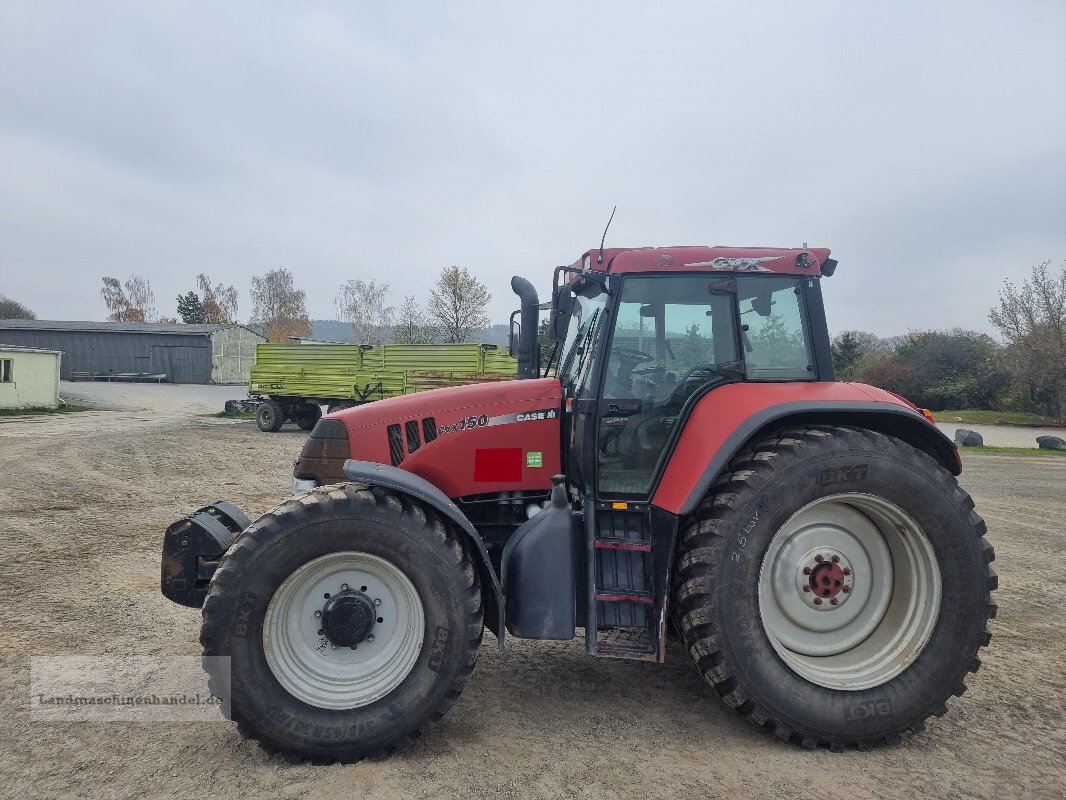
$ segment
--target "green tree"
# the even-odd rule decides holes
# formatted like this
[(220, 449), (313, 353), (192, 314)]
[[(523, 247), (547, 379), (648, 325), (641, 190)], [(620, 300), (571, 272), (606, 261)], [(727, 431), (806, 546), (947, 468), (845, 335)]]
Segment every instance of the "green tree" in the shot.
[(133, 275), (123, 284), (114, 277), (104, 276), (102, 280), (101, 296), (109, 311), (108, 320), (118, 322), (156, 322), (155, 297), (147, 278), (139, 275)]
[(177, 311), (183, 323), (188, 324), (204, 324), (206, 321), (206, 314), (202, 303), (198, 295), (195, 292), (191, 291), (183, 295), (177, 296)]
[(0, 295), (0, 318), (5, 320), (14, 319), (33, 320), (37, 318), (34, 312), (24, 305), (3, 295)]
[(269, 271), (262, 276), (253, 276), (251, 290), (253, 309), (251, 323), (260, 329), (271, 343), (284, 343), (292, 336), (311, 336), (311, 327), (306, 308), (306, 296), (304, 291), (295, 289), (292, 273), (287, 269), (282, 268)]
[(395, 326), (393, 330), (393, 341), (400, 344), (427, 344), (436, 341), (436, 330), (430, 323), (423, 308), (419, 305), (414, 296), (405, 296), (397, 314)]
[(1038, 411), (1066, 422), (1066, 262), (1054, 273), (1048, 261), (1032, 268), (1031, 276), (1019, 288), (1008, 280), (1001, 291), (999, 305), (990, 311), (989, 318), (1007, 342), (1013, 374), (1028, 385), (1030, 398)]
[(431, 292), (429, 307), (429, 316), (438, 327), (445, 342), (454, 343), (464, 342), (490, 324), (486, 311), (491, 295), (485, 286), (465, 268), (452, 266), (444, 269)]

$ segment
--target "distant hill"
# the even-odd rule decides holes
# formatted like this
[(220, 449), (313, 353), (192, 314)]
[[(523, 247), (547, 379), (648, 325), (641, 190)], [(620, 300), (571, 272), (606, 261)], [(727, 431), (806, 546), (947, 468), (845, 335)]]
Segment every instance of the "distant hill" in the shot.
[[(312, 330), (312, 338), (325, 341), (347, 342), (351, 340), (351, 327), (346, 323), (336, 320), (316, 320), (311, 320)], [(488, 327), (479, 335), (473, 337), (472, 341), (487, 344), (494, 344), (503, 346), (507, 344), (508, 325), (504, 324), (496, 324)]]
[(312, 338), (325, 341), (347, 342), (351, 341), (351, 327), (346, 323), (336, 320), (311, 320), (312, 330)]

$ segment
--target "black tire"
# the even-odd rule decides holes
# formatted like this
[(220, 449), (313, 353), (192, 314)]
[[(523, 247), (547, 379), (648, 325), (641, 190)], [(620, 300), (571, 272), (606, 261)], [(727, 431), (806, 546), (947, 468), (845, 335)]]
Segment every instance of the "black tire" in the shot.
[(327, 413), (332, 414), (353, 407), (355, 404), (348, 402), (337, 402), (329, 405), (327, 409)]
[[(868, 430), (819, 426), (782, 431), (751, 445), (733, 460), (686, 524), (674, 575), (675, 615), (689, 653), (704, 678), (727, 703), (780, 738), (808, 747), (864, 747), (896, 742), (905, 731), (921, 732), (928, 717), (945, 713), (947, 700), (965, 692), (965, 676), (980, 666), (978, 651), (990, 641), (987, 622), (997, 611), (990, 592), (997, 587), (993, 548), (984, 536), (987, 528), (953, 475), (926, 454), (901, 441)], [(940, 603), (925, 644), (902, 672), (878, 685), (855, 689), (828, 688), (802, 676), (776, 651), (764, 624), (759, 589), (763, 561), (777, 531), (798, 511), (826, 497), (850, 495), (885, 499), (914, 518), (936, 555), (940, 578)]]
[[(289, 501), (264, 515), (241, 533), (215, 573), (203, 609), (201, 640), (204, 656), (230, 657), (231, 694), (230, 713), (243, 737), (257, 740), (264, 749), (294, 759), (325, 763), (385, 755), (409, 745), (435, 725), (458, 698), (474, 666), (484, 628), (478, 575), (454, 531), (430, 510), (404, 496), (354, 483), (321, 487)], [(295, 569), (325, 554), (356, 550), (386, 560), (404, 573), (418, 592), (425, 616), (425, 629), (417, 660), (403, 681), (382, 698), (356, 708), (332, 710), (304, 703), (282, 687), (266, 658), (263, 634), (266, 609), (279, 586)], [(218, 697), (227, 690), (226, 674), (210, 658), (204, 658), (212, 690)]]
[(293, 419), (301, 430), (309, 431), (312, 430), (322, 416), (321, 407), (315, 403), (304, 403), (295, 407), (292, 414)]
[(280, 430), (286, 418), (285, 411), (279, 403), (271, 400), (267, 400), (260, 403), (256, 411), (256, 422), (260, 430), (264, 432), (276, 432)]

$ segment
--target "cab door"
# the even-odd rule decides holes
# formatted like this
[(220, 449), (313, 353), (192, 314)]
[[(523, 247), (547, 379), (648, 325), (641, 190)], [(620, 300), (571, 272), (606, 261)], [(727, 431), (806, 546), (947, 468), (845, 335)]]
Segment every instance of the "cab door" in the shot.
[(649, 497), (692, 401), (714, 387), (743, 377), (736, 323), (736, 299), (733, 282), (714, 276), (672, 274), (626, 276), (621, 283), (611, 334), (604, 352), (595, 446), (595, 494), (598, 499), (639, 502)]

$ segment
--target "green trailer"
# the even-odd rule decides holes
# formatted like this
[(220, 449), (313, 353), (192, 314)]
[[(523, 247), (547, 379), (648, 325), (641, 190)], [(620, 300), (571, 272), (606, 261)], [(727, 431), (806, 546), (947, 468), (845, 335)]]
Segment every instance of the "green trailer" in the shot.
[(256, 417), (260, 430), (275, 432), (290, 418), (303, 430), (311, 430), (321, 415), (322, 405), (330, 412), (377, 400), (441, 387), (513, 379), (517, 373), (517, 362), (502, 348), (484, 343), (370, 346), (354, 344), (261, 344), (256, 347), (256, 362), (250, 373), (249, 396), (259, 402)]

